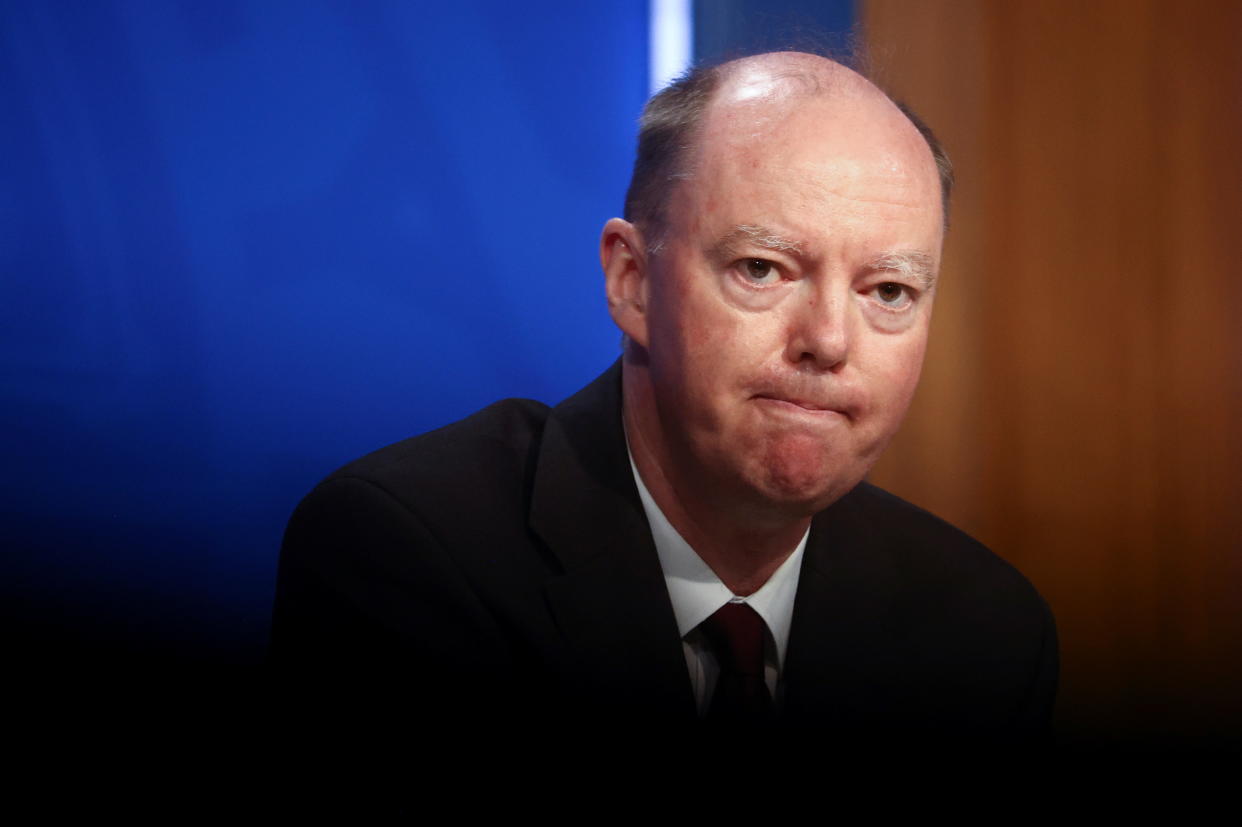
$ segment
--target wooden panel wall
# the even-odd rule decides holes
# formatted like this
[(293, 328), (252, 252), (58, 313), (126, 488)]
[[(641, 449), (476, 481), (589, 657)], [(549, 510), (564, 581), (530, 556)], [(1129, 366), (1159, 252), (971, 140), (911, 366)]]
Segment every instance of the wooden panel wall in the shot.
[(1236, 737), (1242, 734), (1242, 263), (1242, 3), (1234, 0), (863, 0), (860, 6), (873, 72), (890, 92), (914, 105), (941, 135), (956, 163), (960, 183), (923, 383), (907, 424), (872, 478), (967, 529), (1023, 570), (1050, 602), (1058, 619), (1064, 656), (1059, 725), (1066, 738)]

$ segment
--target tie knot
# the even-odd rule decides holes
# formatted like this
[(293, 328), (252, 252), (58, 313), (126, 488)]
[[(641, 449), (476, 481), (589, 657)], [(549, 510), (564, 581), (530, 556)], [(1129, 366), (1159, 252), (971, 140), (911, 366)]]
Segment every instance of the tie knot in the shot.
[(723, 670), (750, 677), (762, 678), (764, 669), (763, 647), (765, 625), (763, 620), (751, 606), (745, 603), (731, 602), (724, 605), (702, 623), (701, 627), (718, 659)]

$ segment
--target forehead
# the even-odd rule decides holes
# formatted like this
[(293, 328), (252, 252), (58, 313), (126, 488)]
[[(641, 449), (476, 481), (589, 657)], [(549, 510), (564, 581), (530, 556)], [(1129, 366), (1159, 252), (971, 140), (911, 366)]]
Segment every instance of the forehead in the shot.
[(755, 95), (753, 85), (740, 96), (731, 95), (709, 107), (689, 175), (674, 196), (677, 214), (698, 224), (771, 223), (805, 231), (903, 236), (904, 242), (928, 246), (940, 233), (940, 182), (930, 150), (919, 132), (891, 102), (875, 91), (816, 94)]

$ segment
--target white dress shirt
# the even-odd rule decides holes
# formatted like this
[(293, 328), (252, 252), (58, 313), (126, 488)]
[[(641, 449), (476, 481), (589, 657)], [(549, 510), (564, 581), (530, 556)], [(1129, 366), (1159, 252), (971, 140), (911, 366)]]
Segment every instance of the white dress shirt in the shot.
[(772, 698), (779, 705), (781, 698), (779, 677), (784, 663), (803, 554), (809, 534), (809, 528), (793, 551), (762, 587), (748, 596), (740, 597), (734, 594), (671, 525), (648, 491), (630, 454), (630, 463), (664, 575), (680, 634), (700, 717), (706, 715), (719, 672), (717, 660), (698, 626), (727, 602), (748, 603), (765, 622), (765, 679)]

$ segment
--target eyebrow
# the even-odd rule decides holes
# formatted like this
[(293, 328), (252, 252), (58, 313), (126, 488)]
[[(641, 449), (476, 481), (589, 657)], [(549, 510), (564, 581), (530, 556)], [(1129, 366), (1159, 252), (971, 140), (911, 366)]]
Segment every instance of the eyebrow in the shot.
[(934, 260), (930, 255), (924, 252), (915, 250), (906, 251), (892, 251), (881, 254), (870, 264), (873, 269), (882, 271), (886, 270), (898, 272), (907, 277), (916, 279), (922, 283), (925, 289), (930, 290), (935, 285), (936, 279)]
[(781, 236), (773, 231), (758, 225), (741, 224), (736, 226), (710, 247), (709, 254), (715, 258), (728, 258), (737, 255), (739, 243), (744, 242), (768, 249), (802, 256), (804, 250), (802, 244)]

